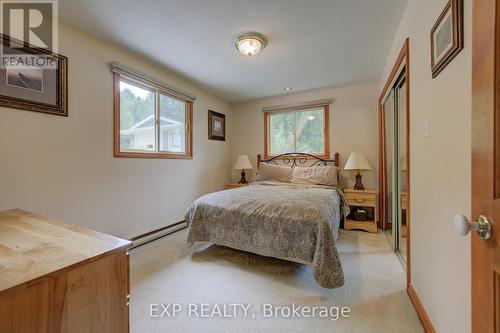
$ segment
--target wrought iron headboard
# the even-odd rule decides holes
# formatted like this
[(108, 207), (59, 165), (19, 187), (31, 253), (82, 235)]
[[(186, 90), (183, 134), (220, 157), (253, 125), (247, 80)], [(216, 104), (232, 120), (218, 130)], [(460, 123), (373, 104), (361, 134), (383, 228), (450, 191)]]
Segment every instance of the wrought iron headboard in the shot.
[[(277, 155), (270, 158), (264, 161), (259, 153), (257, 156), (257, 168), (259, 168), (260, 163), (270, 163), (278, 165), (284, 165), (292, 167), (301, 166), (308, 166), (310, 167), (324, 165), (328, 165), (328, 163), (333, 163), (338, 169), (340, 166), (340, 154), (336, 152), (333, 156), (333, 160), (320, 158), (320, 157), (309, 154), (301, 153), (287, 153), (285, 154)], [(340, 186), (340, 169), (337, 173), (337, 182)]]
[(303, 153), (287, 153), (274, 156), (266, 160), (262, 159), (260, 154), (257, 155), (257, 167), (262, 163), (272, 163), (278, 165), (284, 165), (292, 167), (299, 166), (310, 166), (308, 167), (324, 165), (325, 166), (329, 163), (333, 163), (338, 168), (340, 164), (339, 156), (338, 152), (334, 154), (334, 159), (323, 159), (314, 155)]
[[(316, 166), (325, 166), (329, 163), (333, 163), (335, 167), (340, 167), (340, 156), (338, 152), (334, 154), (334, 159), (323, 159), (319, 157), (309, 154), (303, 153), (287, 153), (274, 156), (266, 160), (262, 159), (260, 154), (257, 155), (257, 169), (261, 163), (271, 163), (277, 165), (284, 165), (292, 167), (299, 166), (307, 166), (311, 167)], [(337, 175), (337, 181), (340, 185), (340, 169)]]

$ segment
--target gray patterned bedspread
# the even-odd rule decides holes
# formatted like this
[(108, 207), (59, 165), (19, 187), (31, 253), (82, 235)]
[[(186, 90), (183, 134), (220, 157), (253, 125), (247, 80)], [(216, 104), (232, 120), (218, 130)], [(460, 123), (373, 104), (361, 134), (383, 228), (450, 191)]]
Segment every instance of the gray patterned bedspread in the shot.
[(196, 200), (189, 209), (185, 218), (189, 226), (187, 239), (189, 246), (198, 241), (206, 241), (216, 244), (267, 256), (312, 264), (315, 279), (323, 288), (335, 288), (344, 285), (344, 278), (341, 263), (335, 246), (341, 215), (341, 206), (347, 214), (349, 209), (343, 198), (343, 192), (339, 189), (326, 186), (289, 184), (273, 182), (258, 182), (245, 187), (208, 194)]

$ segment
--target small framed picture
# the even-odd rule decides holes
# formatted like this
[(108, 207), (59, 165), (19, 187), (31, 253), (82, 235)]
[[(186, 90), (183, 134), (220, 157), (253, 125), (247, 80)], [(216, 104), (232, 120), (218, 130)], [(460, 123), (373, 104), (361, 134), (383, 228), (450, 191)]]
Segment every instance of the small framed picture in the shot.
[(213, 140), (225, 141), (225, 115), (220, 113), (209, 110), (208, 113), (208, 139)]
[[(39, 48), (30, 46), (23, 42), (10, 37), (4, 34), (0, 34), (1, 43), (0, 48), (0, 53), (2, 57), (2, 63), (0, 67), (0, 106), (64, 116), (68, 116), (67, 99), (67, 57)], [(34, 64), (26, 64), (31, 61)]]
[(435, 78), (454, 58), (464, 47), (463, 16), (463, 0), (450, 0), (436, 22), (431, 31), (430, 37), (431, 41), (431, 63), (432, 77)]

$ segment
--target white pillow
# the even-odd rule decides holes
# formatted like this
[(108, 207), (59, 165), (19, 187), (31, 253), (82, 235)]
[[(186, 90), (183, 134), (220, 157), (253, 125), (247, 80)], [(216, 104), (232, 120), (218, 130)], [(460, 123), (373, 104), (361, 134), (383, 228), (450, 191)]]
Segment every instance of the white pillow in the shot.
[(295, 167), (293, 170), (292, 179), (292, 183), (305, 184), (315, 184), (333, 186), (338, 186), (338, 168), (334, 166), (313, 166), (311, 167)]
[(292, 168), (287, 166), (281, 166), (265, 163), (260, 163), (257, 173), (256, 177), (256, 181), (277, 180), (283, 182), (290, 183), (292, 176)]

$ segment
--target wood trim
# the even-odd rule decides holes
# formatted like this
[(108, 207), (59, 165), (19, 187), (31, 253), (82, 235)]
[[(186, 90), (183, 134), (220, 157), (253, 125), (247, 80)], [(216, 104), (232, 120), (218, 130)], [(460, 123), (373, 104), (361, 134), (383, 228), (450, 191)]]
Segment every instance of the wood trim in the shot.
[(268, 145), (269, 145), (268, 140), (268, 136), (269, 116), (270, 112), (264, 112), (264, 159), (267, 159), (271, 156), (269, 156)]
[(405, 57), (410, 54), (409, 53), (409, 38), (406, 38), (404, 43), (401, 49), (397, 59), (394, 65), (393, 66), (388, 78), (380, 95), (379, 96), (379, 106), (381, 106), (383, 101), (383, 99), (387, 92), (397, 75), (400, 68), (403, 63), (404, 60), (407, 66), (409, 63), (409, 61), (405, 61)]
[(113, 147), (114, 157), (118, 157), (120, 153), (119, 144), (120, 146), (120, 137), (119, 133), (120, 123), (120, 75), (116, 73), (113, 73), (113, 129), (113, 133), (114, 137), (113, 142)]
[(385, 229), (387, 224), (385, 220), (385, 211), (384, 207), (385, 199), (385, 180), (386, 174), (384, 171), (383, 159), (384, 157), (383, 153), (385, 150), (385, 142), (383, 133), (385, 132), (383, 113), (383, 108), (381, 103), (379, 100), (378, 107), (378, 118), (379, 124), (378, 129), (379, 133), (378, 137), (379, 143), (378, 155), (379, 185), (379, 216), (378, 227), (381, 229)]
[(406, 176), (406, 207), (407, 239), (406, 246), (407, 256), (406, 260), (407, 272), (407, 285), (411, 286), (411, 199), (411, 183), (410, 179), (411, 169), (410, 165), (411, 157), (411, 147), (410, 143), (411, 125), (410, 100), (411, 102), (410, 87), (411, 81), (410, 60), (409, 39), (406, 39), (405, 43), (406, 55), (406, 128), (406, 150), (407, 154), (406, 169), (407, 167)]
[(415, 309), (420, 320), (426, 333), (434, 333), (436, 332), (433, 326), (431, 321), (428, 316), (425, 310), (425, 309), (420, 301), (418, 296), (412, 286), (409, 283), (407, 290), (408, 295), (415, 308)]
[(193, 159), (193, 157), (188, 155), (181, 154), (165, 153), (143, 153), (125, 152), (121, 152), (115, 155), (114, 156), (114, 157), (123, 158), (144, 158), (165, 159), (187, 159), (185, 160)]
[[(379, 227), (382, 229), (386, 229), (387, 225), (385, 213), (385, 193), (386, 189), (385, 185), (387, 176), (384, 164), (384, 159), (383, 148), (385, 145), (383, 132), (384, 130), (384, 119), (383, 100), (395, 78), (405, 58), (408, 53), (408, 49), (409, 39), (407, 38), (389, 75), (389, 76), (379, 97), (378, 105), (379, 119), (379, 197)], [(409, 63), (407, 60), (407, 66)]]
[(330, 139), (329, 132), (329, 105), (325, 105), (324, 108), (324, 143), (325, 141), (324, 148), (324, 156), (329, 159), (330, 153), (330, 149), (329, 145)]
[(384, 137), (384, 111), (383, 104), (384, 98), (397, 76), (403, 64), (405, 65), (406, 85), (406, 143), (407, 159), (406, 163), (407, 173), (406, 171), (407, 199), (406, 217), (407, 227), (407, 242), (406, 246), (407, 254), (406, 262), (407, 280), (407, 285), (410, 286), (411, 278), (411, 229), (410, 224), (411, 216), (410, 212), (411, 206), (410, 160), (411, 156), (410, 143), (410, 97), (410, 86), (411, 82), (410, 71), (410, 59), (409, 38), (406, 38), (395, 63), (393, 66), (389, 76), (379, 97), (378, 103), (379, 123), (379, 226), (383, 229), (387, 228), (387, 223), (385, 214), (386, 200), (386, 183), (387, 175), (384, 160), (383, 147), (385, 146)]
[[(113, 150), (113, 156), (119, 158), (148, 158), (171, 159), (193, 159), (193, 101), (184, 101), (186, 104), (186, 118), (187, 122), (186, 127), (186, 153), (182, 154), (167, 152), (160, 152), (158, 151), (149, 153), (147, 152), (124, 152), (120, 151), (120, 85), (121, 75), (118, 73), (113, 73)], [(160, 92), (169, 96), (171, 96), (162, 91)], [(173, 95), (173, 98), (180, 99), (174, 96)]]
[[(496, 1), (495, 20), (495, 45), (494, 50), (495, 54), (494, 63), (494, 98), (494, 122), (495, 120), (494, 129), (494, 171), (494, 194), (495, 198), (499, 198), (500, 196), (500, 134), (498, 129), (500, 129), (500, 93), (499, 95), (500, 84), (500, 21), (500, 2)], [(479, 25), (474, 25), (479, 31)], [(486, 16), (480, 12), (478, 15)], [(477, 33), (481, 35), (481, 30)], [(482, 8), (478, 6), (479, 10)], [(500, 324), (498, 328), (500, 331)], [(483, 48), (481, 45), (479, 48)], [(474, 49), (473, 52), (477, 52)]]
[[(323, 159), (330, 159), (330, 124), (329, 109), (329, 105), (322, 105), (323, 110), (324, 114), (324, 154), (310, 154), (316, 157)], [(299, 112), (304, 109), (308, 109), (311, 107), (304, 107), (300, 109), (287, 110), (279, 111), (263, 111), (264, 117), (264, 159), (270, 159), (278, 155), (269, 155), (269, 141), (268, 137), (269, 133), (269, 115), (274, 114), (280, 112)]]
[(185, 159), (192, 159), (193, 155), (193, 131), (194, 133), (193, 124), (193, 113), (194, 103), (191, 101), (187, 101), (187, 118), (188, 120), (186, 137), (187, 143), (186, 147), (187, 147), (186, 155), (177, 155), (179, 157), (170, 157), (173, 158), (177, 158), (181, 159), (183, 157), (181, 156), (185, 156)]

